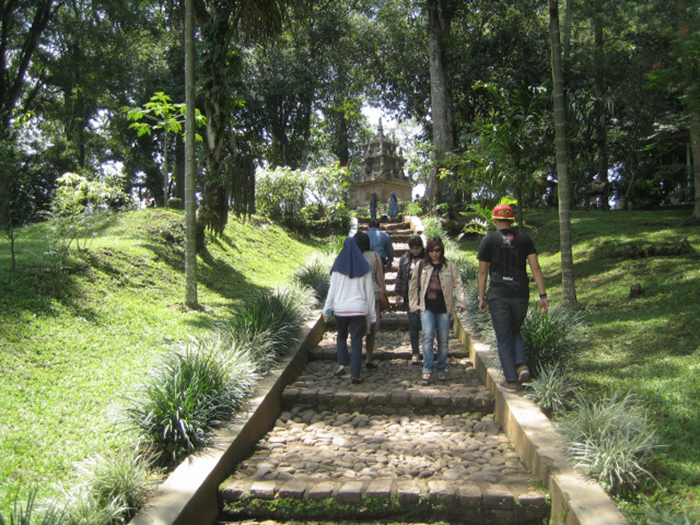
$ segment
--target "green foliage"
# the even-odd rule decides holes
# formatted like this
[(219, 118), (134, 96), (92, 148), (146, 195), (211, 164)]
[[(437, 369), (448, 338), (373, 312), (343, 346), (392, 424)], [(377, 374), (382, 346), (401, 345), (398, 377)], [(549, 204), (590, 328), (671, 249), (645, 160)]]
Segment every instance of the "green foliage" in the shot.
[(411, 201), (404, 204), (404, 214), (410, 216), (421, 216), (424, 212), (424, 211), (419, 201)]
[(700, 512), (690, 510), (680, 511), (673, 509), (656, 509), (650, 506), (646, 510), (644, 518), (636, 523), (643, 525), (698, 525), (700, 522)]
[(64, 512), (60, 510), (54, 505), (49, 505), (47, 509), (41, 509), (37, 499), (38, 488), (34, 487), (28, 493), (26, 502), (20, 501), (17, 495), (13, 505), (6, 518), (4, 517), (2, 512), (0, 512), (0, 525), (64, 525)]
[[(156, 92), (151, 98), (149, 102), (140, 107), (125, 106), (121, 109), (126, 113), (127, 120), (133, 121), (129, 128), (136, 130), (139, 137), (146, 134), (150, 135), (155, 130), (163, 130), (166, 135), (170, 133), (179, 134), (184, 134), (183, 124), (185, 120), (185, 103), (179, 103), (173, 104), (171, 97), (163, 92)], [(206, 117), (195, 107), (195, 118), (197, 127), (201, 126), (206, 124)], [(202, 141), (202, 136), (197, 134), (197, 140)], [(143, 119), (149, 120), (153, 123), (142, 122)]]
[[(129, 426), (137, 430), (157, 458), (163, 462), (175, 462), (205, 445), (211, 432), (243, 402), (240, 393), (246, 394), (253, 383), (254, 364), (248, 358), (227, 355), (225, 340), (218, 337), (211, 340), (197, 339), (193, 337), (188, 343), (179, 343), (177, 351), (163, 355), (160, 364), (142, 386), (137, 396), (130, 399), (126, 414)], [(240, 382), (231, 382), (235, 375)], [(229, 357), (237, 357), (230, 361)]]
[(593, 399), (578, 397), (572, 411), (564, 414), (557, 422), (557, 429), (569, 444), (569, 453), (576, 466), (583, 469), (589, 474), (597, 478), (607, 491), (614, 493), (623, 493), (636, 487), (643, 477), (652, 476), (644, 466), (652, 451), (658, 447), (655, 431), (644, 410), (632, 395), (616, 392), (610, 396)]
[(529, 381), (526, 396), (534, 401), (542, 411), (550, 415), (556, 416), (567, 410), (570, 407), (579, 388), (565, 368), (558, 364), (548, 364), (542, 367), (537, 377)]
[(515, 198), (506, 195), (499, 200), (494, 206), (483, 206), (479, 203), (467, 206), (471, 211), (471, 213), (462, 212), (462, 215), (473, 215), (464, 227), (463, 231), (466, 233), (475, 233), (483, 236), (495, 230), (492, 218), (493, 208), (497, 205), (506, 205), (517, 206), (518, 202)]
[(308, 261), (295, 272), (294, 279), (302, 285), (307, 287), (314, 291), (314, 294), (317, 304), (323, 304), (325, 300), (330, 284), (330, 270), (334, 262), (335, 256), (331, 254), (325, 254), (316, 252), (311, 255)]
[(565, 366), (576, 356), (581, 343), (580, 336), (583, 325), (583, 317), (580, 312), (555, 306), (550, 308), (545, 315), (534, 305), (528, 309), (528, 313), (521, 330), (525, 345), (532, 376), (537, 377), (546, 367), (560, 365)]
[(290, 168), (277, 168), (273, 170), (265, 170), (259, 173), (256, 179), (256, 205), (258, 212), (276, 223), (284, 225), (296, 232), (317, 235), (346, 234), (350, 227), (351, 216), (346, 204), (348, 195), (349, 171), (336, 163), (329, 167), (325, 167), (310, 171), (291, 170)]
[(77, 465), (79, 480), (79, 486), (98, 501), (102, 507), (116, 506), (122, 510), (122, 514), (129, 518), (145, 503), (149, 493), (150, 486), (154, 484), (152, 470), (152, 461), (133, 449), (124, 448), (116, 451), (111, 451), (104, 455), (94, 454)]

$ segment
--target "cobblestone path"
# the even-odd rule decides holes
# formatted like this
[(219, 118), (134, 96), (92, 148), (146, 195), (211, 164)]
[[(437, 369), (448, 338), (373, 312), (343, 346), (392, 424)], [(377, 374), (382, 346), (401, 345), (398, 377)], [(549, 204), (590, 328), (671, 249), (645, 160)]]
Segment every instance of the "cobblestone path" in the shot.
[(383, 314), (375, 352), (376, 370), (362, 369), (363, 384), (351, 384), (348, 376), (335, 377), (335, 333), (330, 325), (322, 342), (311, 351), (304, 371), (283, 393), (283, 412), (255, 450), (220, 487), (221, 524), (328, 523), (342, 522), (399, 523), (540, 524), (550, 515), (549, 503), (539, 484), (527, 470), (492, 416), (494, 402), (487, 388), (482, 384), (458, 340), (451, 339), (446, 382), (435, 380), (426, 387), (420, 380), (421, 366), (412, 366), (405, 313)]

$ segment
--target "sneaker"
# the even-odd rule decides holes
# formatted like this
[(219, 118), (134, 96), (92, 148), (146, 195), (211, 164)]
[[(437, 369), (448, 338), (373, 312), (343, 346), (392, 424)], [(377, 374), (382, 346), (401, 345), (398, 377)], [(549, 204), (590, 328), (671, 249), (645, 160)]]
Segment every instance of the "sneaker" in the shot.
[(353, 377), (351, 380), (351, 383), (354, 384), (360, 384), (364, 381), (363, 380), (362, 378), (357, 378)]
[(501, 381), (498, 385), (503, 391), (510, 393), (517, 393), (520, 389), (521, 388), (519, 384), (515, 383), (510, 383), (504, 380), (505, 381)]
[(370, 369), (374, 369), (378, 368), (378, 365), (376, 363), (372, 362), (366, 362), (365, 365), (366, 368), (372, 370)]
[(347, 372), (345, 366), (340, 365), (337, 369), (333, 374), (335, 376), (341, 376), (346, 374)]
[(517, 369), (518, 377), (518, 381), (521, 385), (522, 384), (529, 382), (530, 378), (530, 374), (529, 369), (527, 365), (523, 364), (524, 365), (520, 365)]

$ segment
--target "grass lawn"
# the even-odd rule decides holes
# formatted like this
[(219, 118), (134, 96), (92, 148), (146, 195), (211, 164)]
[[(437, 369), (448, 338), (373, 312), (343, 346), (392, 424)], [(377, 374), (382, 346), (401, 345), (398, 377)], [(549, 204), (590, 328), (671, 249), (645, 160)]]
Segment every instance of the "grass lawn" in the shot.
[[(199, 259), (199, 299), (205, 310), (195, 313), (184, 308), (184, 233), (182, 213), (159, 210), (144, 210), (115, 215), (100, 228), (87, 251), (71, 257), (59, 295), (47, 255), (49, 230), (45, 223), (21, 230), (17, 239), (18, 269), (10, 273), (9, 242), (0, 238), (0, 495), (0, 509), (6, 509), (16, 490), (37, 481), (41, 486), (40, 497), (52, 493), (51, 482), (65, 481), (69, 485), (73, 462), (131, 441), (114, 423), (126, 396), (133, 390), (161, 352), (169, 350), (172, 343), (209, 330), (211, 320), (227, 318), (236, 305), (257, 291), (286, 281), (319, 244), (288, 235), (281, 229), (255, 221), (231, 221), (223, 238), (211, 242)], [(575, 365), (575, 378), (592, 394), (619, 390), (633, 392), (648, 405), (662, 447), (649, 467), (663, 489), (650, 480), (639, 492), (618, 501), (631, 517), (639, 516), (645, 499), (664, 509), (688, 510), (700, 508), (700, 313), (700, 254), (630, 258), (623, 256), (627, 243), (643, 246), (677, 243), (684, 237), (700, 252), (700, 228), (678, 226), (688, 211), (576, 212), (572, 216), (576, 289), (587, 323), (581, 354)], [(540, 256), (552, 306), (562, 302), (558, 220), (556, 212), (525, 212)], [(461, 247), (475, 257), (479, 239), (464, 241)], [(630, 286), (640, 283), (645, 293), (630, 300)]]
[(69, 485), (73, 464), (93, 453), (100, 453), (133, 441), (115, 425), (126, 395), (133, 391), (161, 352), (168, 351), (173, 343), (210, 330), (212, 320), (228, 318), (235, 306), (257, 291), (289, 281), (292, 274), (320, 244), (297, 238), (274, 226), (254, 220), (246, 222), (231, 220), (222, 239), (213, 239), (198, 261), (198, 299), (204, 309), (199, 313), (184, 308), (184, 215), (178, 212), (150, 209), (114, 215), (99, 228), (87, 251), (73, 254), (65, 270), (62, 289), (59, 293), (48, 252), (50, 231), (47, 224), (34, 225), (17, 233), (17, 271), (10, 272), (10, 246), (5, 235), (0, 240), (0, 451), (0, 511), (7, 509), (16, 491), (37, 482), (41, 486), (40, 497), (51, 494), (51, 484), (62, 481)]
[[(700, 229), (696, 227), (679, 227), (679, 223), (690, 211), (593, 212), (577, 211), (572, 214), (572, 233), (577, 298), (584, 312), (587, 325), (581, 354), (576, 362), (575, 375), (585, 390), (593, 394), (620, 390), (633, 393), (647, 404), (656, 427), (659, 440), (664, 447), (658, 450), (650, 469), (663, 489), (653, 482), (647, 483), (640, 492), (619, 502), (632, 518), (640, 512), (639, 504), (646, 498), (661, 507), (691, 510), (700, 508), (700, 329)], [(540, 255), (540, 261), (547, 283), (550, 305), (561, 304), (561, 268), (557, 212), (526, 212), (525, 221), (533, 227), (531, 233)], [(698, 252), (693, 254), (628, 258), (622, 256), (628, 243), (643, 246), (677, 243), (685, 237)], [(630, 287), (639, 283), (644, 291), (639, 297), (629, 299)], [(476, 254), (478, 240), (463, 242), (463, 248)]]

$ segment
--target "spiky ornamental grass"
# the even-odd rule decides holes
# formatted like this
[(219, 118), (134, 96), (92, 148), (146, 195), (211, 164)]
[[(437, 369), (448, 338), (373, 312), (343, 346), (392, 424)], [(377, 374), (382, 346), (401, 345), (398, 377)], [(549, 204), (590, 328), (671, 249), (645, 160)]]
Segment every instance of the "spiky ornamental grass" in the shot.
[(115, 506), (122, 509), (122, 519), (127, 520), (145, 503), (148, 496), (150, 487), (156, 483), (152, 471), (153, 461), (134, 450), (128, 449), (123, 449), (103, 455), (96, 454), (90, 457), (76, 465), (79, 481), (79, 486), (83, 488), (85, 493), (89, 494), (105, 507)]
[(650, 506), (646, 512), (646, 516), (642, 522), (645, 525), (696, 525), (700, 524), (700, 511), (692, 511), (686, 510), (679, 512), (673, 509), (655, 509)]
[(537, 307), (531, 307), (521, 328), (531, 372), (534, 377), (538, 376), (545, 367), (556, 365), (566, 366), (576, 355), (580, 344), (580, 330), (583, 325), (583, 316), (575, 310), (553, 307), (546, 313), (542, 313)]
[(550, 416), (556, 416), (570, 408), (578, 390), (577, 386), (572, 380), (565, 366), (557, 364), (546, 365), (541, 369), (539, 375), (528, 383), (526, 397), (534, 401), (543, 412)]
[(575, 402), (573, 410), (563, 415), (556, 423), (559, 432), (569, 444), (569, 454), (577, 467), (583, 469), (590, 475), (598, 479), (602, 486), (612, 493), (621, 494), (637, 486), (641, 477), (647, 476), (654, 479), (643, 464), (654, 449), (658, 448), (654, 430), (644, 410), (631, 394), (623, 395), (617, 391), (613, 395), (596, 399), (589, 399), (579, 396)]
[(230, 352), (226, 341), (219, 336), (210, 340), (192, 338), (188, 343), (181, 344), (175, 352), (164, 355), (161, 364), (144, 384), (140, 395), (131, 399), (126, 412), (127, 419), (152, 450), (154, 456), (163, 462), (174, 462), (204, 446), (211, 432), (231, 415), (244, 401), (254, 382), (255, 367), (251, 358), (243, 352)]
[(320, 253), (316, 252), (311, 256), (309, 260), (294, 273), (294, 280), (301, 284), (313, 290), (315, 298), (318, 304), (323, 304), (327, 295), (330, 284), (330, 271), (334, 260), (336, 256), (329, 253)]
[(52, 504), (42, 509), (37, 499), (38, 487), (34, 487), (29, 490), (26, 502), (20, 501), (18, 494), (6, 519), (0, 511), (0, 525), (64, 525), (64, 511)]

